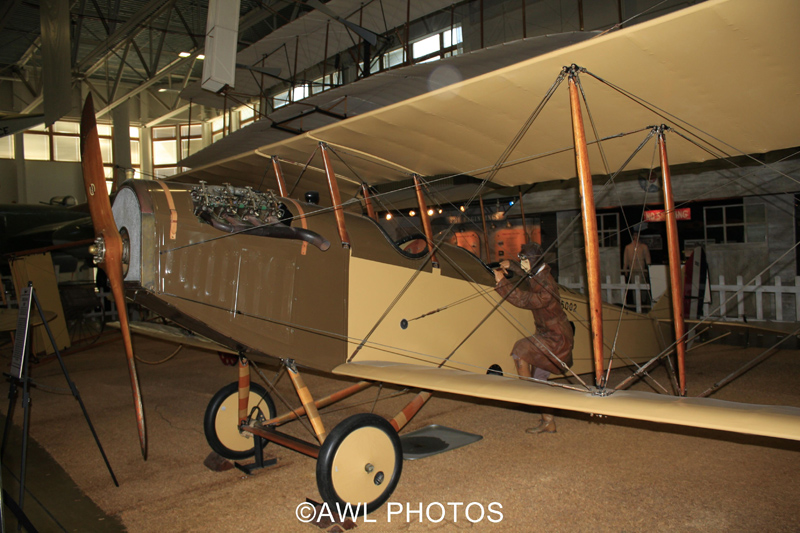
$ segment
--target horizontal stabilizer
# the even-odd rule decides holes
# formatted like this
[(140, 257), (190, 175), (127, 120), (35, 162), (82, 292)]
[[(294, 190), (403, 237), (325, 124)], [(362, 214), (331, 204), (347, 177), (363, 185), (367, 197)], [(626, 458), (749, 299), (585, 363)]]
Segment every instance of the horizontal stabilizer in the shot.
[(339, 365), (333, 370), (334, 374), (422, 389), (529, 405), (577, 411), (586, 413), (642, 420), (651, 422), (673, 424), (795, 440), (800, 440), (800, 408), (791, 407), (747, 404), (704, 398), (689, 398), (634, 391), (618, 391), (608, 396), (598, 396), (588, 392), (582, 392), (500, 376), (479, 374), (449, 369), (378, 361), (363, 361)]
[[(160, 340), (211, 351), (227, 353), (237, 355), (237, 353), (203, 336), (197, 335), (180, 328), (160, 324), (145, 322), (129, 322), (131, 332), (137, 334)], [(119, 330), (119, 322), (111, 322), (106, 325)]]

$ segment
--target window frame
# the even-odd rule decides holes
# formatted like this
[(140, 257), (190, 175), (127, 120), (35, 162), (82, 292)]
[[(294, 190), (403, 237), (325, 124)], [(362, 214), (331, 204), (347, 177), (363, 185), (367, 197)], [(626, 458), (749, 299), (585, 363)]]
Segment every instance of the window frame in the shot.
[[(707, 244), (732, 244), (755, 243), (767, 242), (767, 218), (766, 205), (762, 203), (741, 203), (706, 206), (703, 207), (703, 223), (704, 239)], [(728, 222), (728, 209), (738, 208), (742, 210), (741, 222)], [(748, 238), (752, 233), (747, 228), (756, 226), (763, 226), (763, 240), (755, 240)], [(721, 210), (722, 214), (722, 222), (708, 224), (708, 218), (709, 210)], [(722, 229), (722, 242), (717, 242), (711, 243), (709, 239), (709, 229)], [(748, 220), (748, 212), (759, 207), (763, 215), (762, 220), (756, 221), (752, 220)], [(741, 228), (742, 234), (742, 240), (731, 240), (734, 238), (729, 238), (729, 231), (734, 228)]]

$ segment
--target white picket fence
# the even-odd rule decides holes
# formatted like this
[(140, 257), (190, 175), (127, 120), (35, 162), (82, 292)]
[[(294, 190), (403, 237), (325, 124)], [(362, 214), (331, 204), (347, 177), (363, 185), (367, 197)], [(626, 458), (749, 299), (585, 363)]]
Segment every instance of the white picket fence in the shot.
[[(794, 285), (784, 285), (780, 277), (776, 276), (771, 285), (764, 285), (760, 276), (747, 285), (741, 276), (737, 276), (735, 284), (726, 284), (723, 276), (719, 276), (717, 284), (711, 283), (711, 302), (704, 303), (704, 316), (710, 315), (736, 321), (754, 320), (759, 321), (796, 322), (800, 316), (800, 276), (795, 277)], [(638, 275), (629, 286), (622, 275), (618, 283), (612, 283), (611, 277), (607, 275), (605, 283), (600, 284), (604, 301), (621, 305), (625, 300), (626, 284), (628, 293), (633, 295), (637, 312), (650, 310), (643, 295), (650, 292), (650, 284), (640, 283)], [(576, 281), (571, 278), (559, 278), (559, 282), (562, 286), (584, 293), (585, 285), (583, 277)]]
[[(601, 284), (601, 290), (603, 301), (620, 305), (627, 300), (632, 303), (635, 302), (635, 310), (640, 313), (649, 310), (649, 306), (646, 302), (653, 301), (650, 297), (650, 284), (640, 282), (640, 278), (636, 275), (633, 281), (629, 285), (626, 281), (624, 276), (620, 276), (619, 283), (612, 283), (611, 276), (606, 276), (605, 282)], [(559, 284), (572, 290), (585, 294), (585, 281), (582, 276), (576, 281), (572, 278), (559, 277)]]

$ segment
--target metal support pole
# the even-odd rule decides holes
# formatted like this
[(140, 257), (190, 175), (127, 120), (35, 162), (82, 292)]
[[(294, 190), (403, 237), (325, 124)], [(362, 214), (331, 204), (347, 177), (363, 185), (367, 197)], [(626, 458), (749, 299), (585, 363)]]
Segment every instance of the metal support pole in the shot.
[(430, 219), (427, 212), (427, 206), (423, 195), (420, 177), (414, 173), (413, 179), (421, 218), (429, 252), (431, 256), (432, 265), (438, 268), (438, 261), (434, 252), (433, 234)]
[(288, 192), (283, 175), (279, 157), (277, 156), (272, 156), (272, 162), (276, 177), (280, 197), (288, 197)]
[(598, 387), (604, 386), (603, 373), (604, 368), (602, 306), (600, 280), (599, 247), (592, 179), (589, 163), (587, 146), (579, 95), (575, 79), (577, 73), (574, 66), (569, 78), (569, 89), (577, 170), (579, 179), (585, 248), (587, 264), (587, 281), (589, 300), (593, 352), (595, 371), (595, 382)]
[(325, 143), (320, 142), (320, 147), (323, 159), (328, 185), (341, 242), (344, 248), (350, 248), (350, 241), (345, 222), (344, 214), (341, 203), (341, 200), (335, 174), (333, 170), (327, 146)]
[(526, 11), (526, 0), (522, 0), (521, 4), (522, 18), (523, 39), (528, 37), (527, 36), (527, 32)]
[(303, 406), (317, 438), (321, 445), (324, 441), (327, 434), (312, 396), (302, 377), (299, 373), (295, 365), (293, 360), (287, 360), (285, 363), (289, 375), (295, 388), (299, 398)]
[(671, 292), (676, 343), (679, 383), (679, 395), (686, 396), (685, 355), (686, 351), (685, 340), (685, 330), (683, 300), (683, 281), (681, 273), (681, 266), (675, 207), (666, 148), (665, 133), (666, 126), (662, 125), (658, 130), (658, 142), (663, 184), (663, 189), (666, 220)]
[(483, 0), (479, 0), (480, 22), (480, 49), (484, 49), (484, 4)]

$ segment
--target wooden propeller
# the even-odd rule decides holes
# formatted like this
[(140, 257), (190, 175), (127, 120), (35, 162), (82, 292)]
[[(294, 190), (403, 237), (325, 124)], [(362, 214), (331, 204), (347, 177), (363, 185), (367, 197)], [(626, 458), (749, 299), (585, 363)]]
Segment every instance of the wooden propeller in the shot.
[(143, 406), (133, 352), (123, 289), (123, 240), (116, 226), (113, 216), (106, 184), (91, 92), (87, 97), (82, 113), (80, 134), (83, 176), (87, 198), (96, 238), (94, 247), (95, 261), (105, 272), (109, 280), (119, 316), (130, 376), (142, 455), (146, 460), (147, 448), (146, 435)]

